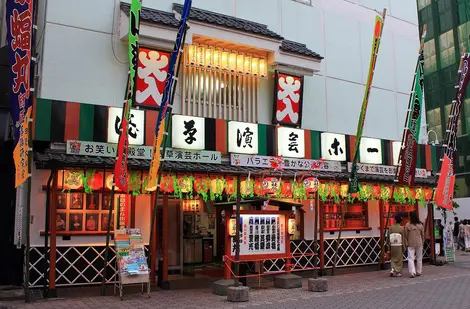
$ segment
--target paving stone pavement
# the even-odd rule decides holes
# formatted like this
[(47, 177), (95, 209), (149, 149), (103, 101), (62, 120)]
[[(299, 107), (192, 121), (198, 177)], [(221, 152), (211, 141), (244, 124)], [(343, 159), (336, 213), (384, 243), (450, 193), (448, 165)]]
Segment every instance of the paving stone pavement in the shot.
[(432, 308), (461, 309), (470, 307), (470, 294), (468, 290), (470, 283), (470, 255), (460, 253), (457, 258), (459, 262), (441, 267), (431, 266), (424, 266), (423, 276), (412, 279), (408, 277), (405, 269), (403, 278), (390, 278), (387, 271), (375, 272), (368, 272), (328, 277), (329, 283), (329, 291), (325, 293), (314, 293), (307, 290), (307, 280), (304, 280), (302, 289), (284, 290), (272, 288), (259, 290), (253, 288), (250, 292), (250, 302), (234, 304), (227, 302), (225, 297), (213, 295), (210, 290), (186, 290), (153, 292), (150, 299), (140, 295), (125, 295), (124, 300), (112, 296), (104, 297), (92, 297), (73, 299), (62, 299), (38, 302), (27, 304), (20, 302), (13, 302), (6, 304), (15, 308), (53, 309), (57, 308), (78, 309), (93, 308), (108, 309), (132, 308), (136, 309), (147, 308), (186, 308), (190, 309), (203, 308), (309, 308), (336, 309), (351, 308), (369, 309)]

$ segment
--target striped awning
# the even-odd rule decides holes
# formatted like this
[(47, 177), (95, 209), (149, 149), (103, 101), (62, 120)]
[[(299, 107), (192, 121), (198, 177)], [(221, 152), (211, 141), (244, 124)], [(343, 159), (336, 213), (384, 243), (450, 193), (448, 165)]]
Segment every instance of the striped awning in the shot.
[[(58, 142), (64, 143), (68, 140), (74, 140), (100, 142), (107, 142), (108, 115), (109, 107), (97, 105), (42, 99), (38, 99), (35, 103), (34, 113), (35, 125), (33, 129), (33, 140), (38, 141)], [(228, 155), (228, 121), (223, 119), (205, 118), (205, 150), (218, 151), (223, 155)], [(258, 155), (271, 156), (277, 156), (277, 125), (258, 124)], [(427, 145), (418, 145), (417, 167), (432, 171), (438, 171), (438, 159), (440, 155), (440, 147)], [(321, 158), (321, 131), (304, 130), (305, 158), (317, 160)], [(152, 146), (154, 136), (157, 111), (145, 110), (145, 145)], [(382, 156), (383, 165), (393, 166), (393, 157), (392, 140), (382, 140)], [(346, 135), (346, 158), (348, 162), (352, 162), (354, 154), (355, 136)], [(171, 127), (167, 141), (167, 147), (172, 148)]]

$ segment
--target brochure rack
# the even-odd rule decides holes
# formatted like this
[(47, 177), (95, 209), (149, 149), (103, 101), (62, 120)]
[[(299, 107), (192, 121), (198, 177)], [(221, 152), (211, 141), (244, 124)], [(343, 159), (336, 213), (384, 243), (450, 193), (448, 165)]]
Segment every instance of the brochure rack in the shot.
[(118, 280), (114, 285), (114, 296), (117, 296), (117, 290), (119, 290), (120, 299), (123, 300), (123, 285), (134, 285), (141, 284), (141, 293), (144, 294), (145, 285), (147, 285), (147, 295), (150, 299), (150, 281), (149, 270), (145, 254), (144, 246), (140, 229), (122, 229), (115, 231), (116, 264), (117, 276)]

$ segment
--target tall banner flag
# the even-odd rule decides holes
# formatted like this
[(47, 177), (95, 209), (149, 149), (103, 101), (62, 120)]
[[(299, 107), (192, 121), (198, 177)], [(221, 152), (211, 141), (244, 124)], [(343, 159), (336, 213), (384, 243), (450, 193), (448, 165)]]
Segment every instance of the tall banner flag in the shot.
[(142, 7), (142, 0), (132, 0), (129, 18), (128, 50), (129, 62), (129, 78), (127, 91), (125, 99), (121, 124), (121, 129), (118, 144), (114, 173), (114, 185), (124, 192), (128, 192), (128, 150), (129, 146), (128, 125), (130, 116), (130, 112), (135, 96), (135, 84), (137, 68), (138, 54), (138, 43), (140, 23), (140, 14)]
[(454, 167), (454, 156), (457, 149), (457, 135), (458, 123), (463, 101), (470, 78), (469, 66), (470, 62), (470, 53), (467, 53), (462, 56), (461, 65), (459, 69), (459, 76), (458, 83), (456, 86), (457, 91), (455, 100), (453, 100), (447, 129), (446, 140), (444, 147), (444, 155), (442, 159), (442, 164), (436, 190), (435, 203), (439, 206), (447, 209), (452, 210), (453, 206), (453, 196), (455, 180)]
[(11, 75), (10, 110), (14, 128), (14, 150), (13, 154), (15, 167), (15, 188), (24, 183), (29, 177), (29, 133), (28, 124), (32, 116), (31, 85), (32, 80), (31, 71), (31, 57), (32, 41), (33, 34), (32, 30), (33, 22), (33, 0), (7, 0), (6, 7), (7, 41), (9, 53)]
[(374, 30), (372, 49), (367, 81), (365, 87), (365, 92), (363, 100), (358, 124), (356, 138), (354, 157), (353, 159), (351, 173), (349, 181), (349, 193), (353, 193), (358, 192), (357, 169), (357, 164), (359, 152), (360, 143), (362, 136), (365, 122), (366, 114), (370, 93), (379, 47), (383, 29), (386, 11), (384, 8), (383, 16), (376, 16)]
[(170, 61), (167, 78), (157, 119), (155, 136), (153, 148), (153, 154), (150, 166), (148, 181), (146, 188), (147, 191), (153, 191), (157, 189), (158, 173), (161, 159), (160, 150), (165, 132), (165, 121), (170, 101), (172, 97), (173, 87), (176, 78), (175, 75), (175, 71), (178, 59), (181, 55), (183, 42), (192, 1), (190, 0), (185, 0), (182, 12), (178, 31), (174, 47), (170, 57)]
[(417, 159), (418, 143), (420, 134), (421, 120), (421, 116), (423, 104), (424, 82), (424, 73), (423, 69), (424, 59), (424, 55), (421, 51), (416, 68), (413, 88), (410, 100), (410, 109), (408, 112), (407, 122), (404, 134), (404, 143), (402, 151), (400, 153), (400, 160), (399, 158), (400, 165), (398, 177), (398, 182), (409, 186), (413, 186), (415, 177)]

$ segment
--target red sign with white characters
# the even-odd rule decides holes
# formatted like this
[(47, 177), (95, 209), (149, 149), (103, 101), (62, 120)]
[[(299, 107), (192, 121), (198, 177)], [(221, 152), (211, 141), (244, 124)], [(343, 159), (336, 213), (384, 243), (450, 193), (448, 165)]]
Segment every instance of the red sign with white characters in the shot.
[(163, 93), (167, 76), (169, 65), (170, 53), (143, 48), (139, 49), (137, 78), (136, 83), (136, 105), (142, 105), (154, 107), (159, 107), (161, 103)]
[(275, 94), (275, 98), (273, 114), (273, 123), (294, 126), (300, 126), (302, 117), (302, 108), (303, 86), (303, 77), (294, 76), (276, 72), (275, 81), (276, 81), (275, 86), (276, 91)]

